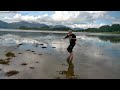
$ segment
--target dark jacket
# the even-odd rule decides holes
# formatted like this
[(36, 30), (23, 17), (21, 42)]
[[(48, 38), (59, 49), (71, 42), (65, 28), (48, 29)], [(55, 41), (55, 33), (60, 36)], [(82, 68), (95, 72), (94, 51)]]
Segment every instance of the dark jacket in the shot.
[[(70, 35), (68, 35), (64, 38), (69, 38), (70, 42), (70, 44), (75, 44), (76, 39), (76, 35), (72, 34)], [(73, 39), (72, 40), (72, 38), (73, 38)]]

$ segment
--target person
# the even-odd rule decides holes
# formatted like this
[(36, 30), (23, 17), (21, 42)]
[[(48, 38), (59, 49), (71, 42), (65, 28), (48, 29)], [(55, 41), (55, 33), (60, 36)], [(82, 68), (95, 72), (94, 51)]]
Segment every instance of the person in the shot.
[(69, 30), (68, 34), (66, 35), (64, 39), (69, 38), (70, 44), (67, 49), (67, 50), (70, 54), (70, 55), (67, 60), (68, 62), (68, 60), (72, 60), (73, 58), (73, 49), (76, 43), (76, 35), (72, 33), (72, 30)]

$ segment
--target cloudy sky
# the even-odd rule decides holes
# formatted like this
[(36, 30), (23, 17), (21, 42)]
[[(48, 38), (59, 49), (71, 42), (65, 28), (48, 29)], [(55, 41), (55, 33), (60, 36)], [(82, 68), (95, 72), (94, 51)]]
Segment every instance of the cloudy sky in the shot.
[(5, 22), (11, 23), (12, 22), (17, 22), (22, 21), (33, 22), (44, 23), (50, 25), (63, 25), (68, 26), (74, 28), (95, 28), (93, 27), (97, 28), (103, 25), (109, 25), (116, 24), (120, 24), (120, 11), (0, 11), (0, 20), (1, 20)]

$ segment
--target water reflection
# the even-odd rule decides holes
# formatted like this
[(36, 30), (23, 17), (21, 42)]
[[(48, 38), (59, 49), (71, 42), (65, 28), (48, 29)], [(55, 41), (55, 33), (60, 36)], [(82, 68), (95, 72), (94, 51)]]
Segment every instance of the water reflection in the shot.
[(120, 36), (102, 36), (90, 35), (86, 35), (89, 37), (96, 37), (100, 39), (101, 40), (107, 42), (105, 41), (110, 41), (112, 43), (120, 43)]
[(73, 59), (72, 57), (71, 60), (69, 56), (67, 59), (68, 66), (69, 64), (67, 71), (63, 71), (62, 73), (66, 75), (66, 79), (73, 79), (73, 76), (75, 76), (74, 73), (74, 64), (72, 63)]
[(102, 37), (97, 37), (100, 39), (104, 41), (110, 41), (112, 43), (119, 43), (120, 41), (120, 37), (110, 37), (100, 36)]

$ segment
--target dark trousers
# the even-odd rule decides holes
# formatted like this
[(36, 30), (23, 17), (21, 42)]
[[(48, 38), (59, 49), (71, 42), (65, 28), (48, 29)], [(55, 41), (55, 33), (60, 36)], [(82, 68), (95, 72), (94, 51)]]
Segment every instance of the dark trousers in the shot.
[(76, 45), (74, 43), (70, 43), (70, 44), (67, 49), (68, 52), (71, 53), (73, 49), (73, 47)]

